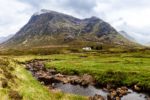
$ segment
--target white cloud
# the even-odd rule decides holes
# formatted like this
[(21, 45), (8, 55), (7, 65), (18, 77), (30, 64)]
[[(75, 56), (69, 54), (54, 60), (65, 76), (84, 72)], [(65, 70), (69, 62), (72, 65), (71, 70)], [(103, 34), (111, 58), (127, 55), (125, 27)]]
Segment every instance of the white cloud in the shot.
[(131, 36), (135, 37), (139, 42), (144, 43), (150, 41), (150, 1), (148, 0), (138, 0), (140, 1), (134, 0), (12, 0), (8, 1), (4, 0), (0, 0), (0, 10), (1, 8), (0, 15), (0, 36), (4, 36), (10, 34), (15, 33), (28, 21), (32, 14), (38, 10), (43, 9), (48, 9), (57, 11), (72, 15), (76, 17), (83, 18), (92, 16), (96, 16), (108, 22), (118, 30), (123, 30), (127, 32)]
[(15, 0), (10, 0), (9, 2), (4, 0), (0, 0), (0, 10), (1, 8), (0, 15), (0, 35), (2, 36), (6, 36), (10, 34), (16, 33), (16, 31), (17, 31), (26, 23), (27, 23), (28, 18), (29, 20), (29, 15), (30, 15), (28, 10), (32, 8), (31, 6), (17, 1)]

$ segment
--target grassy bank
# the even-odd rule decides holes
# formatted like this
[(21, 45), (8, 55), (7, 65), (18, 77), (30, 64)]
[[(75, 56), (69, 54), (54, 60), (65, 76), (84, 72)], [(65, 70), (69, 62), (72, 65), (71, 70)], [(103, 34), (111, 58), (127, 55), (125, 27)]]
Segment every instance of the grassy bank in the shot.
[(77, 96), (69, 94), (65, 94), (61, 92), (57, 91), (51, 91), (45, 87), (40, 84), (31, 74), (31, 73), (24, 69), (24, 67), (18, 64), (12, 59), (4, 57), (0, 57), (0, 99), (3, 100), (38, 100), (83, 100), (87, 99), (85, 97)]
[(54, 55), (50, 57), (55, 60), (52, 61), (45, 64), (49, 68), (55, 68), (60, 72), (66, 74), (82, 74), (87, 73), (93, 75), (96, 79), (101, 85), (105, 85), (109, 83), (111, 83), (118, 86), (119, 85), (123, 85), (132, 86), (136, 84), (140, 86), (145, 90), (150, 90), (150, 55), (146, 54), (142, 54), (142, 57), (140, 53), (134, 53), (126, 54), (128, 53), (116, 54), (103, 54), (98, 53), (94, 54), (80, 54), (60, 55)]
[(87, 73), (93, 75), (100, 84), (105, 85), (108, 83), (112, 83), (116, 85), (124, 85), (131, 86), (136, 84), (140, 86), (141, 86), (147, 90), (150, 90), (150, 77), (149, 79), (150, 73), (150, 53), (148, 52), (143, 52), (123, 53), (104, 53), (90, 52), (88, 53), (84, 53), (64, 54), (58, 54), (43, 56), (37, 56), (33, 55), (29, 56), (16, 56), (18, 57), (13, 56), (13, 58), (21, 62), (24, 62), (33, 59), (51, 59), (49, 63), (48, 61), (46, 64), (46, 67), (51, 68), (55, 68), (60, 72), (66, 74), (82, 74)]
[(86, 99), (85, 97), (77, 96), (69, 94), (65, 94), (60, 92), (56, 92), (50, 91), (45, 87), (44, 87), (35, 79), (33, 77), (30, 72), (28, 72), (21, 64), (17, 64), (20, 62), (24, 62), (29, 61), (33, 59), (49, 59), (49, 61), (45, 64), (47, 68), (55, 68), (60, 72), (66, 74), (74, 74), (81, 75), (85, 73), (91, 74), (92, 76), (96, 78), (97, 82), (101, 85), (105, 85), (109, 83), (111, 83), (118, 86), (118, 85), (122, 85), (131, 86), (136, 84), (142, 87), (146, 90), (150, 90), (150, 53), (148, 52), (143, 52), (121, 53), (106, 53), (90, 52), (87, 52), (83, 53), (71, 53), (63, 54), (41, 55), (33, 55), (11, 56), (1, 56), (0, 63), (0, 80), (0, 98), (2, 98), (2, 100), (7, 100), (15, 98), (13, 93), (16, 93), (17, 97), (26, 100), (48, 100), (46, 99), (53, 100), (79, 100)]

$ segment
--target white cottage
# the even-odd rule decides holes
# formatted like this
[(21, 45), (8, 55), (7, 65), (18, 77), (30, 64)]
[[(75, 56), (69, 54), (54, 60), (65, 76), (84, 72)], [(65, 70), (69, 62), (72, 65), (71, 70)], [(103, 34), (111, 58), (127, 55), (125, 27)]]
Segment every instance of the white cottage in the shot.
[(86, 47), (82, 48), (83, 50), (88, 51), (92, 50), (91, 47)]

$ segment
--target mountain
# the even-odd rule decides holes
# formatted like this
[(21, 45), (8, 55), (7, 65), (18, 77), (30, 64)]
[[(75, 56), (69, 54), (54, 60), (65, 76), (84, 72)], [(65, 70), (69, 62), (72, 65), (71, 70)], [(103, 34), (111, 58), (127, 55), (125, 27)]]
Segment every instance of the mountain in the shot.
[(13, 34), (3, 37), (0, 37), (0, 43), (2, 43), (8, 40), (12, 37), (13, 37)]
[(129, 40), (135, 42), (137, 41), (132, 37), (129, 35), (127, 35), (129, 34), (124, 31), (119, 31), (119, 33)]
[(83, 19), (76, 18), (72, 16), (57, 12), (48, 10), (41, 10), (41, 11), (34, 14), (30, 19), (28, 23), (24, 26), (10, 39), (1, 45), (4, 47), (8, 47), (12, 48), (17, 47), (35, 47), (42, 46), (59, 45), (63, 46), (64, 45), (78, 45), (76, 46), (85, 45), (95, 44), (100, 45), (119, 46), (129, 46), (133, 43), (128, 40), (118, 33), (111, 25), (104, 21), (96, 17), (87, 18)]
[(149, 42), (144, 45), (149, 46), (150, 46), (150, 42)]

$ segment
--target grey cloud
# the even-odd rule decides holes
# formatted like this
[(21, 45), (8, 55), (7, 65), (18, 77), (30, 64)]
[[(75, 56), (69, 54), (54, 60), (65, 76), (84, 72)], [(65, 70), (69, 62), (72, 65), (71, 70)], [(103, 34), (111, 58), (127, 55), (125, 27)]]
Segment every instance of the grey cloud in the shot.
[(46, 2), (48, 0), (18, 0), (18, 2), (23, 2), (29, 4), (35, 8), (38, 8), (36, 9), (40, 8), (41, 4)]
[[(149, 41), (146, 37), (150, 36), (150, 25), (148, 22), (150, 21), (149, 16), (150, 18), (150, 14), (146, 14), (150, 9), (150, 1), (148, 0), (138, 0), (140, 1), (134, 0), (11, 0), (9, 1), (4, 0), (0, 0), (0, 8), (3, 9), (7, 9), (5, 10), (0, 12), (0, 35), (7, 34), (18, 31), (20, 27), (24, 25), (33, 13), (38, 11), (39, 10), (44, 8), (45, 9), (54, 10), (60, 12), (66, 13), (76, 17), (83, 18), (92, 16), (96, 16), (108, 22), (118, 30), (123, 30), (128, 32), (126, 33), (138, 33), (132, 35), (140, 41), (138, 42)], [(9, 12), (8, 6), (7, 8), (8, 1), (10, 3), (11, 1), (11, 12)], [(25, 7), (21, 9), (22, 5)], [(144, 10), (148, 8), (148, 11)], [(143, 14), (139, 14), (140, 11)], [(7, 31), (4, 29), (7, 28)], [(17, 3), (19, 2), (20, 4)], [(19, 4), (19, 9), (18, 7)]]
[(91, 12), (96, 5), (96, 4), (95, 0), (19, 0), (17, 1), (27, 3), (33, 6), (34, 8), (41, 9), (42, 5), (48, 4), (46, 5), (52, 6), (54, 5), (60, 8), (60, 9), (64, 9), (62, 8), (75, 11), (76, 13), (80, 13), (80, 14), (84, 13)]
[(63, 5), (68, 8), (73, 9), (75, 9), (73, 10), (77, 13), (80, 12), (83, 13), (81, 12), (85, 13), (93, 11), (93, 8), (97, 5), (95, 4), (97, 3), (92, 0), (66, 0), (68, 1), (63, 4)]

